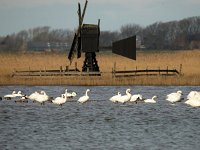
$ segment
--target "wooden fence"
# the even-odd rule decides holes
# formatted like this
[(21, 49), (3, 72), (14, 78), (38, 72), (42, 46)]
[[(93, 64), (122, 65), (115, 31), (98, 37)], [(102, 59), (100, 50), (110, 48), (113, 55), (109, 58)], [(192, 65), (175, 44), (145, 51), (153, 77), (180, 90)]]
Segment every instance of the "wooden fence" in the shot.
[(114, 69), (113, 67), (112, 72), (113, 77), (125, 77), (136, 76), (134, 77), (139, 76), (178, 76), (182, 75), (182, 64), (180, 64), (180, 66), (179, 70), (175, 69), (169, 69), (167, 65), (166, 69), (160, 69), (162, 68), (154, 69), (148, 69), (148, 67), (145, 69), (138, 69), (137, 66), (135, 70), (117, 70), (116, 67), (116, 62), (114, 65)]
[(69, 66), (65, 66), (65, 67), (60, 66), (60, 68), (56, 70), (57, 69), (53, 70), (47, 70), (44, 66), (44, 69), (36, 70), (32, 70), (31, 71), (30, 66), (28, 70), (14, 70), (12, 75), (13, 77), (18, 76), (99, 76), (102, 74), (99, 72), (81, 72), (77, 67), (77, 63), (75, 63), (75, 67), (71, 69), (70, 70)]
[(75, 62), (75, 67), (71, 69), (68, 66), (64, 67), (60, 66), (60, 68), (56, 70), (47, 70), (46, 68), (38, 70), (31, 70), (30, 68), (27, 70), (14, 70), (13, 74), (12, 75), (13, 77), (18, 76), (59, 76), (103, 76), (106, 74), (113, 77), (113, 78), (122, 77), (128, 77), (135, 76), (133, 77), (142, 76), (178, 76), (182, 75), (182, 66), (181, 64), (179, 70), (175, 69), (169, 69), (167, 65), (166, 69), (159, 69), (161, 68), (155, 69), (147, 69), (149, 68), (143, 69), (138, 69), (137, 66), (135, 70), (117, 70), (116, 67), (116, 63), (114, 63), (114, 68), (113, 66), (112, 72), (82, 72), (77, 68), (77, 64)]

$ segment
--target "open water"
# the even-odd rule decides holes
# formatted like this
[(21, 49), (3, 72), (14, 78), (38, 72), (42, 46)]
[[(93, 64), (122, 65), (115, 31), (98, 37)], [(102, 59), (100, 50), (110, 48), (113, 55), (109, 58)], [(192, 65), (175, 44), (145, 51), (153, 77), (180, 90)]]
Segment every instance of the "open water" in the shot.
[[(45, 90), (51, 96), (56, 97), (63, 93), (66, 88), (70, 91), (76, 91), (79, 95), (61, 107), (50, 103), (43, 105), (30, 101), (27, 103), (15, 103), (14, 100), (0, 100), (0, 150), (24, 150), (31, 149), (36, 150), (40, 149), (45, 150), (53, 150), (57, 149), (70, 150), (89, 150), (94, 149), (98, 150), (109, 149), (116, 150), (120, 149), (127, 150), (135, 149), (150, 150), (166, 150), (170, 149), (193, 150), (200, 150), (200, 108), (193, 108), (184, 104), (187, 94), (192, 90), (196, 90), (200, 91), (200, 86), (169, 86), (165, 87), (159, 86), (95, 86), (91, 87), (77, 86), (2, 86), (0, 89), (0, 96), (2, 97), (6, 94), (10, 93), (14, 90), (22, 90), (26, 95), (36, 91)], [(158, 99), (156, 104), (135, 103), (119, 104), (115, 104), (109, 101), (109, 98), (114, 95), (119, 91), (124, 94), (127, 87), (130, 88), (132, 94), (140, 93), (147, 98), (157, 95)], [(165, 100), (165, 95), (182, 89), (185, 100), (174, 105)], [(90, 101), (84, 104), (77, 103), (78, 98), (84, 94), (87, 88), (91, 89), (90, 95)]]

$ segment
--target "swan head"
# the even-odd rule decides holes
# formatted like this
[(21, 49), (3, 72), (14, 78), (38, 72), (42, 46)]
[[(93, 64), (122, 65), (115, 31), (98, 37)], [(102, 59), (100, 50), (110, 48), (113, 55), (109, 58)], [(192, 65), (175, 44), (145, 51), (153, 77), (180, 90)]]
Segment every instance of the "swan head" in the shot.
[(34, 93), (35, 94), (39, 94), (36, 90)]
[(180, 91), (177, 91), (177, 93), (182, 95), (182, 91), (178, 90)]
[(128, 89), (127, 88), (126, 93), (130, 93), (130, 91), (132, 90)]
[(67, 89), (65, 89), (66, 94), (67, 93)]
[(12, 94), (16, 94), (16, 91), (13, 91)]
[(39, 92), (43, 95), (47, 94), (44, 92), (46, 91), (44, 91)]
[(86, 92), (90, 92), (90, 89), (87, 89)]
[(157, 96), (153, 96), (152, 98), (153, 100), (157, 99)]
[(22, 92), (20, 91), (18, 91), (18, 94), (22, 94)]
[(137, 97), (138, 100), (143, 100), (143, 99), (142, 95), (138, 95), (138, 99)]

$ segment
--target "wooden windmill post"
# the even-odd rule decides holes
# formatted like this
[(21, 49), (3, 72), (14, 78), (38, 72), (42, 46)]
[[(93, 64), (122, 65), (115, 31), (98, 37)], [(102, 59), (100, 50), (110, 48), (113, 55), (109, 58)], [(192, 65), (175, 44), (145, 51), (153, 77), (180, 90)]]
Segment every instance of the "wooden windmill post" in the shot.
[(100, 27), (100, 20), (98, 20), (98, 24), (97, 25), (93, 24), (83, 24), (83, 21), (87, 5), (88, 1), (86, 0), (84, 8), (82, 15), (81, 14), (81, 7), (79, 2), (78, 5), (78, 10), (79, 22), (79, 26), (76, 33), (75, 33), (73, 42), (71, 46), (70, 52), (68, 56), (69, 61), (70, 59), (70, 64), (76, 52), (77, 54), (77, 58), (80, 58), (81, 56), (81, 52), (84, 52), (85, 54), (85, 60), (83, 64), (82, 71), (85, 72), (99, 72), (99, 67), (96, 58), (96, 52), (99, 52), (99, 45)]
[[(75, 34), (68, 57), (69, 61), (70, 59), (70, 65), (75, 55), (76, 53), (78, 58), (82, 57), (81, 56), (81, 52), (85, 52), (85, 59), (82, 68), (82, 72), (94, 72), (100, 75), (100, 71), (96, 57), (96, 52), (99, 52), (99, 47), (100, 27), (100, 20), (98, 20), (98, 24), (83, 24), (83, 21), (88, 1), (86, 0), (85, 3), (84, 10), (83, 8), (83, 12), (81, 15), (81, 7), (79, 2), (78, 5), (79, 26)], [(129, 58), (133, 60), (136, 60), (136, 35), (133, 35), (133, 36), (113, 42), (112, 45), (112, 52), (119, 55)]]

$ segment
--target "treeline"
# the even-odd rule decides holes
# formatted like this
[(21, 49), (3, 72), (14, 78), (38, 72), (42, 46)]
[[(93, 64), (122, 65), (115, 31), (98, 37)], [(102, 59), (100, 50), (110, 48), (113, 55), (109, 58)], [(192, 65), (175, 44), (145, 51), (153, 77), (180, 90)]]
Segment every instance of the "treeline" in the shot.
[[(179, 21), (173, 21), (164, 23), (160, 22), (157, 22), (146, 27), (142, 27), (136, 24), (128, 24), (121, 27), (119, 31), (101, 31), (100, 42), (100, 48), (108, 48), (112, 46), (112, 42), (121, 39), (126, 38), (130, 36), (137, 35), (137, 48), (154, 49), (172, 49), (170, 50), (177, 49), (196, 49), (200, 48), (200, 16), (196, 17), (187, 18)], [(74, 31), (67, 29), (50, 29), (50, 27), (37, 27), (37, 28), (21, 31), (17, 33), (3, 37), (4, 36), (0, 37), (0, 50), (11, 51), (27, 51), (27, 43), (32, 42), (49, 42), (68, 43), (70, 46), (74, 35)]]
[(0, 50), (11, 51), (26, 51), (28, 47), (29, 46), (27, 46), (29, 42), (33, 42), (39, 43), (37, 42), (44, 43), (71, 43), (73, 39), (74, 33), (75, 32), (67, 29), (55, 29), (51, 30), (50, 27), (44, 26), (46, 27), (39, 27), (27, 30), (20, 31), (19, 33), (15, 33), (10, 35), (8, 35), (5, 37), (0, 37), (0, 42), (1, 42), (0, 46)]
[[(112, 43), (112, 39), (114, 41), (118, 39), (122, 39), (133, 35), (137, 35), (137, 40), (138, 48), (141, 48), (157, 50), (167, 50), (165, 49), (172, 50), (193, 49), (200, 49), (200, 16), (196, 17), (193, 17), (185, 19), (178, 21), (173, 21), (164, 23), (160, 22), (157, 22), (148, 26), (144, 28), (136, 24), (130, 24), (122, 26), (119, 32), (108, 32), (104, 35), (103, 39), (100, 39), (100, 43), (103, 45), (109, 45)], [(104, 38), (105, 37), (109, 40), (105, 40)]]
[(141, 35), (144, 44), (146, 48), (151, 49), (193, 49), (200, 48), (200, 17), (192, 17), (190, 18), (184, 19), (180, 21), (173, 21), (164, 23), (158, 22), (146, 27), (142, 32)]

